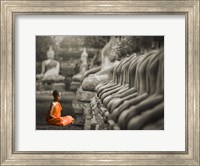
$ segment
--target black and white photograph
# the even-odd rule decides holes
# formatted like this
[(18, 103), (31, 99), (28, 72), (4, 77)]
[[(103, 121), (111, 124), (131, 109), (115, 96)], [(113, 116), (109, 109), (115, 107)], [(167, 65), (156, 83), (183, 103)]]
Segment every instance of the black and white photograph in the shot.
[(78, 36), (56, 35), (50, 36), (35, 36), (36, 48), (36, 105), (36, 130), (164, 130), (164, 40), (164, 36)]

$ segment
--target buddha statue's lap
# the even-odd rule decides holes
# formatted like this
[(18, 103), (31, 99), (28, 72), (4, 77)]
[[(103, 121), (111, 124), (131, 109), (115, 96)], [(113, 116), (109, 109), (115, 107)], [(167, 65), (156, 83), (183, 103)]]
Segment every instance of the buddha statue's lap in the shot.
[(125, 104), (125, 106), (128, 106), (127, 103), (124, 103), (125, 102), (123, 101), (129, 100), (136, 97), (138, 95), (136, 89), (134, 88), (133, 87), (130, 92), (130, 89), (128, 89), (128, 87), (126, 92), (129, 92), (125, 95), (124, 96), (125, 92), (123, 92), (122, 94), (118, 94), (121, 96), (119, 97), (117, 97), (111, 96), (111, 100), (109, 102), (108, 100), (107, 107), (111, 113), (116, 109), (119, 109), (118, 105), (119, 106), (123, 106), (123, 104)]
[(82, 85), (83, 90), (91, 91), (95, 91), (95, 87), (100, 83), (104, 81), (105, 81), (109, 80), (110, 76), (108, 75), (110, 75), (110, 71), (114, 69), (113, 68), (117, 65), (118, 62), (113, 63), (110, 67), (107, 67), (107, 68), (100, 71), (95, 74), (92, 74), (87, 77), (83, 80)]
[[(117, 102), (121, 104), (126, 100), (136, 96), (134, 93), (136, 93), (136, 88), (134, 87), (131, 88), (126, 90), (121, 93), (121, 95), (119, 95), (120, 99), (118, 98), (111, 100), (111, 102), (112, 103), (108, 104), (111, 112), (113, 112), (113, 110), (120, 104), (115, 103)], [(132, 68), (130, 69), (129, 68), (129, 73), (126, 74), (130, 74), (130, 72), (134, 73), (135, 71), (135, 70), (133, 71), (131, 70), (134, 66), (134, 69), (136, 69), (135, 67), (139, 64), (141, 63), (143, 58), (139, 57), (141, 58), (134, 59), (136, 60), (131, 64), (130, 64)], [(131, 78), (132, 77), (129, 77), (129, 81), (130, 83), (130, 79), (135, 79), (135, 77)], [(128, 86), (132, 86), (134, 85), (130, 85)], [(134, 75), (136, 74), (132, 74)]]
[(118, 107), (114, 108), (112, 112), (112, 116), (115, 121), (118, 122), (118, 118), (124, 110), (129, 109), (133, 104), (133, 106), (139, 103), (148, 97), (148, 95), (149, 94), (145, 93), (141, 95), (139, 95), (136, 93), (134, 94), (133, 94), (129, 96), (124, 100), (123, 100), (122, 104)]
[[(106, 82), (102, 84), (97, 85), (96, 90), (97, 92), (101, 92), (99, 91), (113, 85), (114, 84), (116, 84), (114, 82), (116, 81), (113, 81), (117, 79), (113, 78), (113, 80), (108, 82)], [(116, 74), (116, 69), (115, 69), (113, 73), (113, 77), (117, 77), (115, 76)], [(117, 67), (116, 68), (122, 63), (121, 62), (125, 61), (123, 59)]]
[(128, 89), (128, 85), (123, 85), (125, 86), (121, 86), (113, 90), (108, 93), (106, 93), (103, 95), (102, 96), (103, 103), (106, 107), (106, 108), (110, 109), (108, 107), (108, 104), (113, 97), (113, 94), (120, 94), (122, 90), (123, 92), (124, 89)]
[[(85, 79), (84, 80), (82, 84), (82, 85), (86, 87), (87, 86), (93, 84), (94, 84), (95, 88), (92, 88), (92, 90), (95, 90), (96, 87), (97, 93), (98, 93), (102, 90), (106, 88), (106, 86), (110, 85), (111, 84), (113, 83), (107, 80), (110, 80), (111, 74), (111, 73), (116, 67), (119, 63), (119, 61), (115, 61), (114, 63), (110, 64), (110, 67), (105, 68), (107, 69), (102, 70), (99, 72), (93, 75), (90, 75)], [(104, 84), (97, 89), (96, 86), (100, 84), (102, 82), (104, 82)], [(94, 83), (92, 78), (94, 78), (96, 82), (95, 81)]]
[[(158, 119), (162, 119), (164, 116), (164, 102), (161, 103), (156, 105), (155, 106), (155, 107), (151, 109), (145, 110), (142, 114), (137, 116), (133, 118), (129, 121), (128, 122), (126, 128), (129, 130), (139, 130), (143, 128), (144, 126), (154, 122)], [(163, 123), (158, 127), (163, 128), (164, 123)]]
[(122, 61), (118, 62), (118, 64), (114, 66), (113, 71), (112, 77), (111, 78), (111, 74), (109, 79), (110, 81), (105, 82), (101, 84), (98, 84), (96, 88), (97, 94), (101, 93), (101, 91), (107, 89), (116, 85), (117, 84), (117, 80), (116, 80), (115, 76), (117, 72), (117, 70), (121, 63), (121, 62)]
[[(127, 124), (128, 124), (129, 120), (135, 116), (142, 113), (142, 112), (146, 112), (145, 111), (152, 108), (162, 102), (163, 102), (163, 96), (161, 95), (159, 96), (150, 96), (149, 98), (149, 96), (145, 99), (136, 104), (135, 104), (128, 108), (122, 111), (121, 114), (117, 117), (119, 117), (118, 119), (118, 123), (121, 128), (125, 129)], [(125, 121), (126, 119), (126, 123)]]
[(116, 78), (115, 74), (116, 75), (120, 75), (117, 73), (119, 73), (123, 63), (124, 63), (126, 59), (123, 60), (123, 61), (118, 64), (114, 70), (113, 75), (113, 79), (114, 81), (107, 84), (99, 88), (97, 92), (99, 96), (100, 96), (105, 93), (114, 89), (118, 88), (120, 85), (118, 82), (119, 81), (118, 79), (120, 78)]
[[(128, 91), (129, 85), (125, 83), (128, 82), (127, 76), (126, 78), (125, 75), (127, 75), (128, 71), (129, 70), (127, 70), (131, 63), (130, 59), (136, 58), (134, 57), (129, 57), (126, 61), (120, 64), (121, 66), (121, 68), (119, 68), (119, 72), (120, 71), (118, 75), (121, 77), (120, 79), (118, 78), (121, 83), (124, 83), (122, 84), (118, 84), (113, 88), (103, 93), (103, 95), (101, 97), (102, 101), (103, 99), (103, 104), (107, 107), (108, 104), (113, 97), (114, 95), (126, 92), (127, 89)], [(117, 103), (121, 103), (119, 102), (117, 101)]]
[(132, 89), (127, 88), (127, 90), (122, 92), (121, 94), (116, 94), (118, 95), (114, 96), (113, 97), (107, 105), (107, 107), (109, 111), (109, 112), (113, 112), (114, 109), (120, 105), (126, 100), (128, 100), (132, 98), (137, 96), (138, 94), (136, 93), (136, 89), (134, 88), (130, 88)]
[(114, 95), (122, 93), (128, 89), (129, 87), (128, 83), (127, 85), (128, 79), (127, 77), (128, 73), (128, 68), (131, 64), (133, 59), (137, 58), (135, 57), (137, 56), (131, 56), (127, 58), (128, 59), (124, 61), (124, 62), (120, 64), (121, 66), (119, 74), (120, 79), (119, 80), (121, 84), (117, 84), (120, 85), (116, 87), (112, 89), (111, 89), (103, 94), (101, 97), (102, 101), (103, 99), (103, 103), (107, 108), (107, 106), (110, 101), (114, 96)]
[(95, 91), (94, 90), (96, 86), (97, 85), (101, 82), (106, 80), (108, 79), (108, 75), (104, 74), (106, 75), (95, 75), (87, 77), (83, 80), (82, 85), (83, 90), (91, 91)]
[(157, 118), (159, 119), (154, 121), (156, 122), (151, 122), (147, 124), (143, 124), (145, 125), (140, 129), (145, 130), (164, 130), (164, 118)]
[[(114, 95), (119, 94), (126, 92), (126, 89), (127, 91), (129, 87), (127, 83), (126, 85), (127, 79), (128, 78), (123, 75), (127, 75), (128, 70), (127, 70), (131, 63), (132, 63), (131, 59), (132, 61), (135, 57), (136, 56), (131, 56), (122, 60), (118, 66), (116, 72), (112, 74), (118, 75), (118, 79), (122, 84), (117, 84), (112, 82), (112, 84), (104, 86), (106, 85), (104, 84), (105, 85), (101, 88), (105, 90), (101, 91), (101, 95), (100, 96), (102, 100), (104, 105), (107, 107), (108, 104), (113, 97)], [(119, 78), (120, 77), (122, 78)]]
[(114, 94), (112, 93), (117, 93), (121, 88), (122, 90), (122, 85), (118, 84), (120, 85), (118, 85), (115, 87), (112, 88), (114, 89), (111, 89), (108, 91), (102, 94), (100, 98), (102, 99), (100, 100), (103, 100), (110, 95)]
[[(122, 94), (128, 90), (128, 87), (126, 86), (127, 82), (126, 82), (128, 79), (126, 75), (127, 75), (126, 73), (128, 69), (129, 65), (130, 67), (131, 61), (137, 56), (133, 55), (130, 57), (126, 58), (121, 62), (119, 67), (118, 70), (121, 71), (116, 73), (117, 75), (117, 84), (111, 85), (113, 87), (102, 91), (100, 96), (103, 101), (103, 102), (107, 107), (107, 105), (110, 101), (110, 100), (112, 97), (112, 95), (117, 94)], [(108, 85), (106, 88), (109, 87)]]

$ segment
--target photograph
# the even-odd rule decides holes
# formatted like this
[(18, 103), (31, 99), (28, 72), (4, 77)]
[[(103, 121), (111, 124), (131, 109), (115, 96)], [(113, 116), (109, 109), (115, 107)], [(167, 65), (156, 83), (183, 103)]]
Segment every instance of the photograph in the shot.
[(164, 130), (164, 36), (87, 36), (51, 35), (45, 36), (39, 35), (35, 36), (36, 50), (36, 69), (35, 73), (36, 83), (36, 130)]
[(102, 0), (98, 1), (94, 0), (64, 0), (60, 1), (50, 0), (19, 0), (15, 1), (7, 0), (1, 0), (1, 14), (0, 79), (0, 131), (0, 165), (4, 166), (13, 165), (32, 165), (66, 166), (123, 165), (130, 166), (137, 165), (200, 166), (200, 125), (200, 80), (200, 34), (200, 0), (181, 1), (177, 0), (164, 0), (160, 1), (150, 0), (139, 1), (135, 0), (112, 1)]

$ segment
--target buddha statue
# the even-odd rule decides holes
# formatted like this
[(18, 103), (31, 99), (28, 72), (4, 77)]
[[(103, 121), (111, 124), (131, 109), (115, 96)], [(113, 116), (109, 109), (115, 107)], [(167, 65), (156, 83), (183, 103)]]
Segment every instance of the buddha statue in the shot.
[(117, 50), (116, 45), (119, 39), (113, 36), (110, 40), (101, 51), (101, 66), (94, 69), (92, 69), (90, 73), (88, 71), (87, 75), (84, 75), (83, 80), (82, 86), (83, 90), (92, 91), (94, 91), (97, 84), (98, 85), (100, 83), (109, 79), (112, 72), (115, 66), (118, 65), (119, 62), (117, 58)]
[(60, 75), (59, 76), (60, 68), (60, 62), (54, 59), (54, 54), (55, 56), (54, 49), (53, 51), (52, 46), (50, 46), (49, 50), (47, 52), (47, 60), (44, 60), (42, 63), (42, 69), (40, 74), (36, 75), (36, 79), (40, 82), (40, 81), (43, 82), (62, 82), (65, 78), (64, 76)]
[(84, 72), (86, 72), (88, 69), (88, 54), (85, 47), (84, 47), (83, 51), (81, 55), (80, 62), (80, 66), (79, 70), (80, 72), (72, 77), (72, 80), (75, 81), (81, 81), (81, 78)]
[(75, 91), (80, 87), (82, 79), (83, 74), (88, 70), (88, 54), (86, 50), (86, 48), (84, 48), (82, 54), (81, 53), (80, 64), (79, 73), (75, 75), (72, 77), (72, 81), (70, 86), (70, 90), (73, 91)]
[(47, 60), (44, 60), (42, 63), (42, 68), (41, 73), (36, 75), (36, 88), (38, 92), (43, 91), (47, 91), (56, 89), (60, 91), (65, 91), (65, 82), (64, 84), (65, 77), (61, 75), (59, 75), (60, 69), (60, 62), (54, 59), (54, 51), (52, 48), (52, 46), (51, 45), (49, 49), (47, 52)]

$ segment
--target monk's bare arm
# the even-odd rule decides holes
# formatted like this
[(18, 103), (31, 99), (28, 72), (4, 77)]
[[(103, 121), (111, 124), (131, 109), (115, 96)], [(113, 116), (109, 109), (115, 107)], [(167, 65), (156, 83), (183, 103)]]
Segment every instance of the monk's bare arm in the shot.
[(53, 108), (54, 106), (52, 102), (49, 109), (49, 117), (54, 118), (56, 117), (54, 116), (53, 116), (52, 112), (53, 114)]

